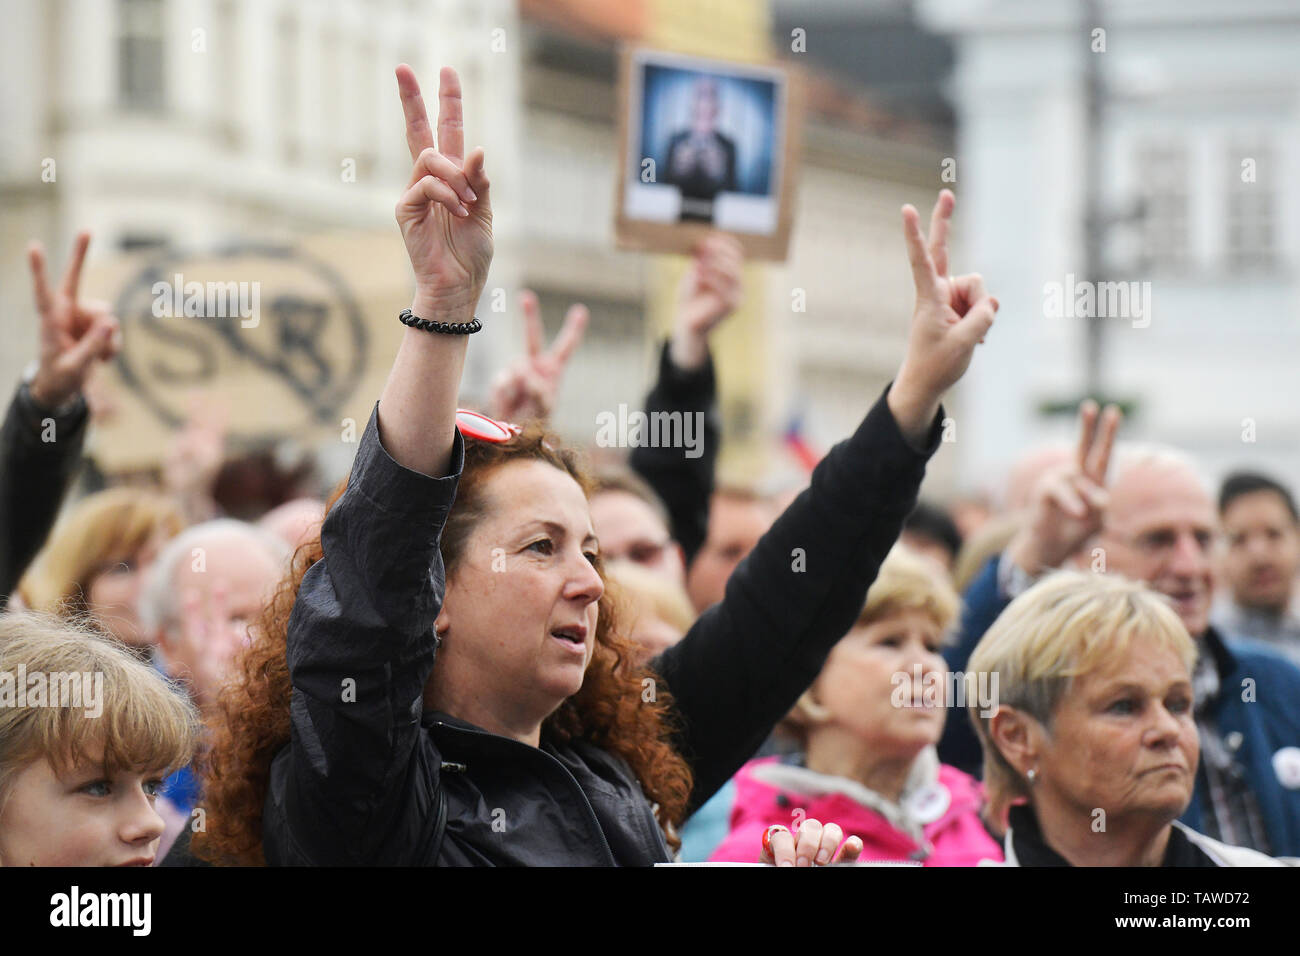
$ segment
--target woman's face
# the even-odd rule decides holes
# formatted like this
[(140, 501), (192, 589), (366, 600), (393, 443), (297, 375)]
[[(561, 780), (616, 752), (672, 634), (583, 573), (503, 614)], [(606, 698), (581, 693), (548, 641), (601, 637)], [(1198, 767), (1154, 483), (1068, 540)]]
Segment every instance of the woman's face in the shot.
[(86, 592), (90, 610), (100, 624), (107, 628), (117, 639), (131, 646), (152, 644), (151, 636), (143, 633), (138, 616), (138, 601), (145, 575), (168, 537), (159, 531), (133, 555), (124, 560), (112, 563), (97, 572), (92, 578)]
[(812, 689), (816, 701), (830, 712), (830, 723), (871, 742), (873, 749), (882, 754), (908, 756), (940, 740), (946, 713), (943, 693), (946, 664), (938, 652), (943, 634), (933, 618), (919, 611), (905, 611), (866, 625), (858, 624), (836, 644)]
[(598, 550), (585, 494), (571, 476), (546, 462), (514, 461), (497, 468), (486, 480), (483, 492), (485, 514), (471, 533), (456, 570), (449, 578), (443, 609), (437, 625), (442, 637), (438, 664), (474, 681), (473, 694), (483, 700), (505, 700), (520, 712), (547, 714), (580, 688), (595, 648), (598, 604), (605, 585), (593, 564)]
[(1139, 635), (1131, 641), (1126, 653), (1101, 670), (1077, 677), (1058, 707), (1049, 732), (1041, 733), (1037, 780), (1033, 786), (1035, 800), (1052, 800), (1085, 817), (1092, 817), (1096, 809), (1104, 810), (1108, 819), (1131, 814), (1149, 814), (1167, 822), (1177, 818), (1191, 801), (1199, 752), (1198, 736), (1193, 714), (1193, 694), (1187, 667), (1175, 652)]
[(154, 806), (164, 774), (126, 770), (106, 778), (99, 759), (85, 759), (60, 777), (47, 758), (38, 759), (17, 774), (0, 815), (0, 866), (97, 866), (152, 865), (165, 825)]

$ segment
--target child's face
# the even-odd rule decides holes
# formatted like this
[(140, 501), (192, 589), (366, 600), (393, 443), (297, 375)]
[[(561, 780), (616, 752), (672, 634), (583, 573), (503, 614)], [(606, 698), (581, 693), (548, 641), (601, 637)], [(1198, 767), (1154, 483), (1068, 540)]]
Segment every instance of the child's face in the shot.
[(153, 806), (163, 778), (160, 773), (124, 770), (107, 779), (98, 759), (83, 759), (61, 776), (57, 774), (48, 759), (41, 757), (16, 775), (9, 797), (0, 811), (0, 866), (95, 866), (152, 865), (165, 824)]

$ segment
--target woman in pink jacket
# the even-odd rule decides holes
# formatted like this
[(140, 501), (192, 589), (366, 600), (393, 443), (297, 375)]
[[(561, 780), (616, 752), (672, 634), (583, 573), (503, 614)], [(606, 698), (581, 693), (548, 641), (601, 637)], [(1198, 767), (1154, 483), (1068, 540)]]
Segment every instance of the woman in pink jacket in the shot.
[(832, 651), (816, 681), (793, 710), (786, 724), (802, 739), (803, 751), (797, 758), (764, 757), (747, 763), (735, 776), (736, 796), (730, 813), (730, 832), (710, 860), (753, 862), (761, 852), (764, 832), (776, 824), (795, 830), (804, 820), (833, 822), (865, 844), (858, 861), (914, 862), (929, 866), (965, 866), (1002, 858), (1002, 850), (982, 822), (983, 795), (980, 783), (955, 768), (939, 764), (935, 750), (946, 716), (947, 669), (937, 650), (959, 611), (959, 599), (940, 569), (925, 558), (895, 546), (870, 591), (858, 622)]

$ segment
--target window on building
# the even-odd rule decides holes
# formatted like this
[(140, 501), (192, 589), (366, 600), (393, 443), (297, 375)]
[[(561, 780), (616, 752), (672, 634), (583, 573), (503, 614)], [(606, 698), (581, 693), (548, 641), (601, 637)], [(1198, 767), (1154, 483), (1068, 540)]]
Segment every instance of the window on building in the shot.
[(1189, 268), (1190, 238), (1190, 187), (1188, 150), (1186, 144), (1169, 142), (1149, 143), (1138, 145), (1135, 156), (1135, 180), (1142, 203), (1141, 256), (1144, 268), (1164, 272), (1179, 272)]
[(1224, 160), (1227, 186), (1224, 192), (1225, 210), (1224, 258), (1227, 269), (1233, 272), (1254, 272), (1269, 271), (1276, 267), (1277, 224), (1275, 214), (1276, 195), (1272, 184), (1276, 182), (1276, 167), (1274, 155), (1269, 145), (1256, 137), (1229, 142)]
[(118, 0), (118, 91), (121, 104), (132, 109), (161, 110), (164, 104), (163, 77), (164, 73), (163, 26), (163, 12), (161, 0)]

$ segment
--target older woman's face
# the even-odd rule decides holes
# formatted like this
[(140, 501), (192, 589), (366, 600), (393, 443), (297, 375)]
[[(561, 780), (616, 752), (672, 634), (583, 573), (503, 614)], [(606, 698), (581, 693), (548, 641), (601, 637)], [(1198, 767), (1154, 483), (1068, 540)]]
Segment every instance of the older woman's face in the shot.
[(1042, 745), (1034, 799), (1056, 799), (1085, 816), (1103, 808), (1108, 818), (1131, 814), (1146, 814), (1173, 820), (1181, 814), (1192, 798), (1199, 748), (1193, 713), (1193, 696), (1188, 671), (1181, 658), (1171, 649), (1139, 636), (1132, 640), (1125, 654), (1103, 669), (1077, 677), (1057, 709), (1052, 726)]
[(98, 621), (119, 640), (131, 646), (152, 644), (152, 636), (143, 633), (138, 616), (138, 602), (143, 581), (148, 570), (170, 536), (160, 530), (129, 559), (110, 564), (97, 572), (90, 582), (86, 594), (89, 609)]
[(517, 461), (501, 466), (486, 479), (484, 494), (486, 514), (470, 534), (466, 550), (448, 584), (441, 621), (445, 631), (439, 659), (480, 682), (482, 695), (556, 706), (580, 688), (595, 648), (598, 604), (605, 586), (594, 565), (598, 547), (585, 494), (570, 475), (542, 461)]
[[(938, 652), (943, 632), (931, 617), (918, 611), (908, 611), (865, 625), (857, 625), (834, 646), (813, 688), (815, 700), (830, 712), (830, 722), (870, 742), (875, 750), (893, 755), (907, 755), (939, 741), (946, 715), (942, 690), (946, 664)], [(895, 693), (901, 687), (911, 693)]]

